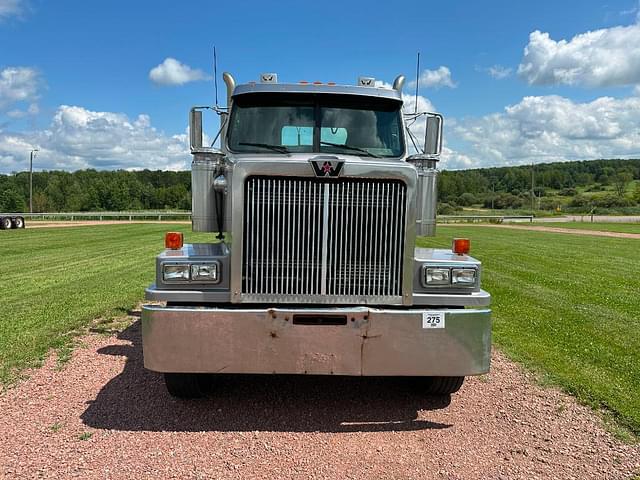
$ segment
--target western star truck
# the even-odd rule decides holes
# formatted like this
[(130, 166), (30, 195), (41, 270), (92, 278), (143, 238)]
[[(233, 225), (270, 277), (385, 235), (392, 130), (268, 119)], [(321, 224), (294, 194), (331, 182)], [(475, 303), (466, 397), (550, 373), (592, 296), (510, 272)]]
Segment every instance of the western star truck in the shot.
[[(231, 74), (223, 73), (227, 94), (227, 108), (194, 106), (189, 116), (192, 163), (192, 230), (196, 232), (219, 232), (210, 243), (183, 244), (182, 233), (169, 232), (165, 238), (165, 249), (156, 259), (156, 282), (146, 290), (146, 298), (155, 302), (142, 307), (143, 362), (147, 369), (163, 373), (169, 394), (185, 398), (207, 395), (215, 374), (288, 374), (416, 377), (427, 394), (451, 394), (459, 389), (466, 376), (486, 373), (490, 368), (491, 328), (490, 294), (481, 289), (481, 262), (469, 256), (469, 239), (453, 239), (451, 249), (416, 248), (416, 236), (435, 235), (437, 164), (442, 147), (442, 116), (426, 112), (403, 113), (403, 76), (397, 77), (391, 87), (378, 86), (373, 78), (361, 77), (355, 86), (315, 82), (279, 83), (276, 74), (261, 74), (260, 81), (237, 85)], [(219, 149), (203, 143), (202, 113), (210, 107), (220, 114)], [(407, 126), (414, 123), (425, 127), (423, 143)]]

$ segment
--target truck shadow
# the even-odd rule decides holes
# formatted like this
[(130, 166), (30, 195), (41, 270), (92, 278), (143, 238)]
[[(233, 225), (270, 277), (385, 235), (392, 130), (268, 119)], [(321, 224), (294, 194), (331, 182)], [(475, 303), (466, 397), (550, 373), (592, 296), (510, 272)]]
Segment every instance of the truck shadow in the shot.
[(217, 378), (212, 396), (206, 399), (185, 401), (172, 398), (166, 391), (162, 375), (143, 369), (143, 363), (140, 320), (136, 322), (118, 334), (118, 338), (130, 341), (133, 345), (114, 345), (99, 349), (98, 354), (126, 356), (127, 360), (123, 371), (102, 387), (95, 400), (87, 402), (88, 406), (81, 416), (84, 424), (95, 428), (134, 431), (246, 431), (319, 432), (399, 431), (448, 428), (452, 425), (417, 418), (419, 412), (447, 408), (451, 397), (429, 397), (415, 391), (407, 380), (396, 378), (265, 375), (224, 375)]

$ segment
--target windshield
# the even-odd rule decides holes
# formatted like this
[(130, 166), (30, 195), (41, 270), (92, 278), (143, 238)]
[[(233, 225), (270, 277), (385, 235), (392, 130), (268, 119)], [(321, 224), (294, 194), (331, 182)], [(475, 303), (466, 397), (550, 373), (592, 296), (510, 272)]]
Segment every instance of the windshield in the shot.
[(268, 153), (339, 153), (375, 157), (400, 157), (404, 152), (401, 118), (401, 103), (390, 99), (343, 95), (282, 94), (243, 94), (235, 98), (228, 133), (228, 145), (230, 150), (237, 152)]

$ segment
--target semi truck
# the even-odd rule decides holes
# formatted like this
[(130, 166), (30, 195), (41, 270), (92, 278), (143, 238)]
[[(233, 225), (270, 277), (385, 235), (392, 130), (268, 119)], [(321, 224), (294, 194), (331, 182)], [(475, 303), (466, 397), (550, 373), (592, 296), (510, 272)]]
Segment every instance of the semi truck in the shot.
[(15, 229), (20, 229), (25, 228), (25, 221), (23, 216), (19, 214), (4, 214), (0, 213), (0, 229), (4, 230)]
[[(403, 75), (397, 77), (391, 85), (380, 84), (370, 77), (360, 77), (354, 85), (315, 82), (279, 83), (277, 74), (262, 74), (259, 81), (238, 85), (231, 74), (224, 73), (227, 107), (193, 107), (189, 119), (192, 166), (192, 231), (218, 233), (208, 243), (185, 243), (180, 232), (167, 232), (164, 250), (156, 258), (155, 283), (146, 289), (145, 298), (155, 302), (142, 306), (142, 332), (144, 367), (163, 374), (169, 394), (188, 399), (210, 394), (217, 374), (278, 374), (412, 377), (426, 394), (449, 395), (459, 390), (466, 376), (484, 374), (490, 369), (491, 335), (490, 294), (481, 288), (481, 262), (469, 255), (470, 241), (462, 238), (452, 239), (452, 249), (416, 247), (416, 237), (436, 235), (437, 167), (442, 149), (443, 116), (429, 112), (403, 112)], [(219, 146), (203, 142), (202, 113), (212, 108), (220, 115)], [(408, 126), (421, 121), (425, 132), (419, 138)]]

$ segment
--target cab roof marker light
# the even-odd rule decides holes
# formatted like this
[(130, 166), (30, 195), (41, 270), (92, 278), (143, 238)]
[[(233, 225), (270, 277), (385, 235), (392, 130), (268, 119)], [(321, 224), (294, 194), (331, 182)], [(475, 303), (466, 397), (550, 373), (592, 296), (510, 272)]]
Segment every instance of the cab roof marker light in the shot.
[(470, 250), (470, 240), (466, 238), (454, 238), (452, 244), (452, 251), (456, 254), (461, 255), (468, 254)]
[(179, 232), (167, 232), (165, 235), (165, 248), (173, 250), (180, 250), (183, 246), (183, 233)]

